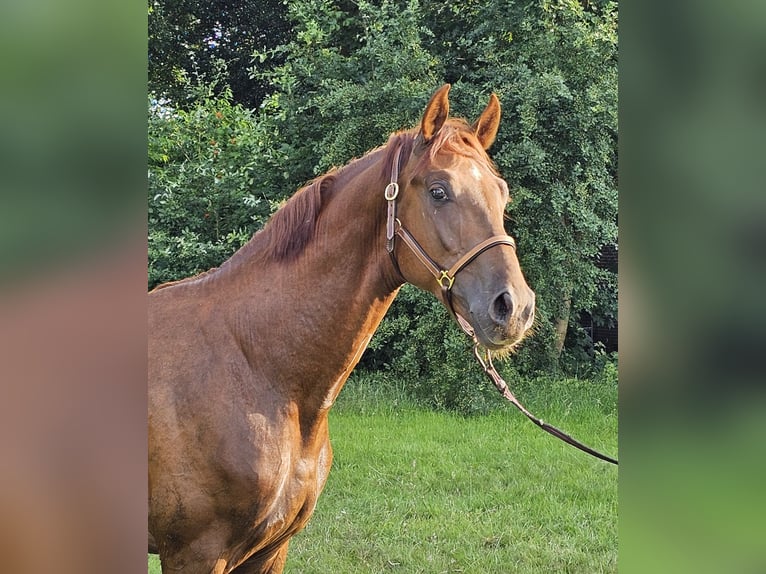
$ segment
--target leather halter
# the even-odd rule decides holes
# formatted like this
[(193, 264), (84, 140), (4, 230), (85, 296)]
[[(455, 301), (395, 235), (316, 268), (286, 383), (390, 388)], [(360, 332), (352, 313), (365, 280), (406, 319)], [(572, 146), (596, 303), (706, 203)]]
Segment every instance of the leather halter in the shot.
[(500, 245), (507, 245), (515, 249), (516, 245), (514, 239), (507, 235), (499, 235), (493, 236), (483, 241), (474, 247), (461, 257), (448, 269), (444, 269), (434, 261), (396, 217), (396, 200), (399, 190), (398, 180), (399, 176), (401, 147), (398, 147), (393, 157), (390, 182), (385, 189), (384, 195), (387, 203), (386, 247), (398, 274), (404, 278), (399, 267), (394, 251), (395, 236), (399, 236), (429, 272), (433, 275), (440, 287), (443, 298), (451, 314), (461, 326), (463, 330), (470, 329), (469, 335), (473, 337), (473, 331), (469, 324), (454, 310), (451, 291), (456, 275), (487, 249)]
[(386, 247), (396, 271), (402, 279), (406, 281), (400, 270), (394, 251), (396, 236), (400, 237), (422, 264), (434, 277), (439, 285), (448, 310), (461, 328), (474, 342), (474, 354), (484, 371), (502, 395), (526, 416), (530, 420), (543, 430), (569, 444), (599, 459), (618, 465), (618, 461), (591, 448), (578, 441), (566, 433), (536, 417), (521, 404), (511, 391), (508, 385), (494, 367), (490, 351), (486, 349), (483, 358), (480, 344), (474, 330), (469, 323), (454, 310), (451, 291), (456, 275), (484, 251), (499, 245), (507, 245), (515, 249), (516, 245), (512, 237), (505, 235), (492, 236), (472, 248), (448, 269), (441, 268), (426, 252), (396, 216), (396, 201), (399, 191), (398, 181), (399, 177), (401, 147), (397, 147), (392, 163), (390, 183), (386, 186), (384, 195), (387, 202)]

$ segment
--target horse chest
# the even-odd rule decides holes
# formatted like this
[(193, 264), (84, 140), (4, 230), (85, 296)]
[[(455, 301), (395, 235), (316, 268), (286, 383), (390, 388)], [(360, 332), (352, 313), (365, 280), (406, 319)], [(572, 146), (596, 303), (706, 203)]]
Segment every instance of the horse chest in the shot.
[(250, 508), (252, 513), (248, 521), (255, 529), (260, 540), (268, 542), (296, 532), (305, 526), (314, 510), (317, 500), (329, 473), (332, 456), (326, 426), (320, 427), (313, 441), (303, 441), (299, 427), (285, 420), (280, 426), (253, 425), (259, 431), (252, 434), (253, 456), (248, 465), (251, 470), (246, 477), (240, 476), (246, 482), (254, 503)]
[(269, 532), (268, 538), (281, 535), (287, 532), (296, 532), (304, 526), (313, 513), (323, 484), (320, 484), (317, 461), (309, 460), (305, 461), (301, 460), (292, 469), (281, 474), (277, 479), (278, 488), (270, 492), (268, 510), (263, 520), (264, 529)]

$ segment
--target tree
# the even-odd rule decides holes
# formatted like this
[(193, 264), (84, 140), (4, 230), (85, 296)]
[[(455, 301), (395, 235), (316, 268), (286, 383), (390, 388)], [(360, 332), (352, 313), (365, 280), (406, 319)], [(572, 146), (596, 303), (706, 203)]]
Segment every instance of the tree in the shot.
[(260, 122), (256, 113), (234, 102), (227, 86), (218, 91), (204, 88), (189, 88), (189, 109), (173, 108), (150, 95), (148, 99), (149, 128), (148, 133), (149, 175), (148, 181), (149, 255), (149, 287), (202, 272), (219, 265), (251, 237), (254, 231), (261, 227), (285, 196), (283, 174), (275, 169), (271, 160), (275, 146), (264, 123)]
[[(330, 0), (303, 0), (289, 3), (288, 17), (293, 25), (294, 37), (289, 43), (257, 55), (256, 62), (270, 63), (274, 58), (282, 58), (282, 63), (252, 70), (254, 76), (269, 83), (274, 90), (264, 107), (285, 145), (290, 147), (288, 170), (298, 175), (297, 184), (382, 144), (391, 132), (416, 122), (430, 93), (439, 85), (442, 72), (439, 60), (422, 48), (420, 40), (422, 29), (417, 1), (398, 3), (385, 0), (378, 5), (364, 0), (349, 5), (347, 12)], [(359, 115), (359, 109), (375, 112)]]
[(229, 85), (234, 102), (252, 108), (257, 108), (269, 91), (269, 84), (252, 78), (249, 73), (253, 53), (274, 47), (288, 41), (291, 29), (286, 19), (286, 4), (280, 0), (214, 0), (208, 3), (197, 0), (149, 0), (148, 21), (149, 90), (170, 99), (178, 106), (187, 106), (187, 85), (205, 81), (219, 80), (219, 86)]

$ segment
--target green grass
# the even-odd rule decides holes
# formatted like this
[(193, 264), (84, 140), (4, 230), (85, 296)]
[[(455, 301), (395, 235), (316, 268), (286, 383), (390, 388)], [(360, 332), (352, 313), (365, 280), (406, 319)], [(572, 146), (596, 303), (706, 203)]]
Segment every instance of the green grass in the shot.
[[(335, 457), (332, 470), (315, 513), (306, 529), (293, 538), (286, 568), (288, 573), (378, 573), (382, 572), (431, 573), (451, 572), (530, 573), (593, 573), (617, 572), (617, 468), (580, 452), (538, 429), (513, 408), (501, 405), (489, 415), (470, 417), (429, 411), (386, 396), (368, 385), (351, 382), (331, 414), (331, 435)], [(524, 384), (516, 394), (536, 414), (607, 454), (617, 454), (616, 385), (578, 381), (543, 380)]]

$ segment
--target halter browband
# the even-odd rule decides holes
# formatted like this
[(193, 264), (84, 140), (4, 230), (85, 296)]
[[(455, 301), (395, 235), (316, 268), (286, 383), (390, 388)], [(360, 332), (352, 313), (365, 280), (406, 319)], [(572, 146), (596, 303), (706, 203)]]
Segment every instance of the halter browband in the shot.
[(434, 277), (439, 285), (448, 310), (461, 328), (474, 342), (474, 354), (483, 369), (501, 394), (515, 406), (530, 420), (542, 429), (565, 442), (591, 455), (616, 465), (618, 461), (581, 443), (569, 435), (536, 417), (523, 406), (513, 394), (509, 387), (496, 370), (492, 362), (490, 350), (486, 350), (486, 359), (482, 358), (480, 350), (481, 346), (474, 330), (469, 323), (454, 310), (451, 291), (456, 275), (484, 251), (499, 245), (507, 245), (515, 249), (516, 245), (512, 237), (505, 235), (492, 236), (475, 246), (459, 259), (448, 269), (443, 269), (429, 256), (412, 235), (396, 217), (396, 201), (399, 191), (398, 181), (399, 177), (401, 145), (396, 150), (393, 158), (390, 183), (385, 187), (384, 196), (387, 202), (386, 247), (396, 271), (402, 279), (406, 280), (402, 274), (394, 250), (396, 236), (400, 237), (422, 264)]

